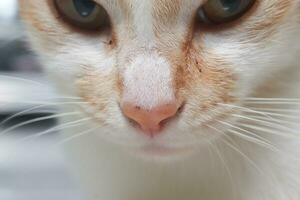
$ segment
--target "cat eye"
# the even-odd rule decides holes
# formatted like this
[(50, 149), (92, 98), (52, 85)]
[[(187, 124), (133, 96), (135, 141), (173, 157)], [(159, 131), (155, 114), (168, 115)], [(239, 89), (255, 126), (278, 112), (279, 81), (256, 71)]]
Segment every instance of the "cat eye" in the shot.
[(220, 24), (229, 22), (239, 18), (249, 10), (255, 2), (255, 0), (208, 0), (203, 6), (198, 9), (197, 14), (198, 19), (202, 22), (206, 24)]
[(109, 18), (108, 14), (104, 8), (100, 5), (96, 3), (92, 0), (54, 0), (57, 10), (62, 17), (69, 23), (79, 28), (87, 30), (98, 30), (108, 25), (109, 25)]

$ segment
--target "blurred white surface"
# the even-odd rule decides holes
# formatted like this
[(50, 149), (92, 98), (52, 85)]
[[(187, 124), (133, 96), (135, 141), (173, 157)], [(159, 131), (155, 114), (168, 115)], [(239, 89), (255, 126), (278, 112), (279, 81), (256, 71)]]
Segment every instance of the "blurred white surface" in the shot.
[[(31, 73), (25, 74), (27, 73), (15, 73), (11, 74), (9, 73), (3, 74), (5, 73), (0, 73), (0, 113), (14, 113), (40, 105), (46, 102), (50, 103), (55, 101), (55, 97), (57, 97), (54, 90), (51, 86), (52, 85), (45, 80), (47, 80), (42, 74), (38, 73), (35, 74)], [(56, 109), (50, 105), (42, 108), (44, 109)]]
[(0, 20), (12, 20), (15, 16), (16, 18), (17, 12), (17, 0), (1, 0), (0, 3)]
[[(38, 123), (31, 126), (26, 126), (8, 133), (4, 137), (1, 133), (5, 127), (0, 131), (0, 200), (80, 200), (79, 193), (69, 175), (65, 165), (62, 152), (56, 144), (58, 139), (56, 134), (51, 134), (47, 136), (33, 139), (28, 141), (20, 142), (20, 138), (27, 137), (32, 134), (40, 132), (50, 127), (44, 127), (45, 123)], [(46, 102), (55, 102), (55, 93), (45, 77), (39, 73), (33, 74), (17, 73), (11, 74), (0, 73), (0, 114), (5, 114), (12, 115), (25, 109), (31, 108), (42, 104)], [(53, 110), (56, 108), (50, 105), (41, 108), (44, 110)], [(40, 111), (34, 110), (38, 113)]]
[(66, 168), (63, 157), (63, 154), (57, 145), (57, 138), (54, 136), (50, 136), (39, 138), (24, 142), (15, 142), (21, 137), (25, 137), (40, 130), (32, 129), (28, 129), (24, 130), (21, 130), (20, 133), (14, 132), (15, 137), (1, 138), (0, 143), (0, 200), (81, 200), (80, 195)]
[[(0, 200), (80, 200), (80, 194), (69, 174), (63, 157), (63, 153), (57, 145), (57, 134), (51, 134), (44, 137), (34, 138), (31, 140), (20, 142), (19, 139), (44, 130), (50, 127), (44, 123), (39, 123), (34, 125), (21, 128), (5, 134), (5, 138), (1, 133), (6, 127), (0, 126)], [(2, 53), (0, 71), (0, 116), (5, 115), (12, 115), (23, 110), (44, 104), (46, 102), (54, 102), (56, 97), (55, 92), (42, 74), (31, 70), (30, 65), (33, 64), (31, 60), (27, 61), (22, 60), (22, 70), (16, 67), (16, 62), (20, 62), (20, 58), (16, 59), (16, 56), (26, 55), (20, 41), (22, 38), (23, 32), (17, 17), (17, 0), (0, 0), (0, 53)], [(55, 109), (53, 106), (49, 105), (42, 108), (44, 110), (51, 110)], [(9, 72), (4, 74), (4, 69)], [(22, 71), (29, 73), (20, 73)], [(39, 110), (34, 111), (39, 113)]]

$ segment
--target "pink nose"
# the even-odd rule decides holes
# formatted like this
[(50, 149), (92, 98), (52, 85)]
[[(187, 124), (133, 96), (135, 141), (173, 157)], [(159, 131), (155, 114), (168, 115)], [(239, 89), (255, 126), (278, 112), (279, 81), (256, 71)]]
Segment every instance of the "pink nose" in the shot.
[(170, 103), (155, 107), (151, 109), (143, 109), (143, 108), (133, 104), (128, 103), (124, 103), (122, 106), (122, 110), (125, 116), (134, 121), (139, 125), (143, 132), (152, 137), (159, 134), (165, 121), (175, 117), (179, 108), (177, 103), (175, 101), (174, 103)]

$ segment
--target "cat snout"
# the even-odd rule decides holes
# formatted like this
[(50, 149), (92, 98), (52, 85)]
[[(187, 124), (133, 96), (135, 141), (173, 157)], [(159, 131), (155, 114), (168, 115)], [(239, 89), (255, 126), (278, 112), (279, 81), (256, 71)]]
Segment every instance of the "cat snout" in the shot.
[(175, 118), (181, 107), (181, 105), (176, 102), (172, 102), (154, 107), (150, 109), (148, 109), (141, 107), (141, 106), (126, 102), (128, 103), (122, 103), (121, 108), (123, 113), (126, 117), (140, 128), (144, 133), (152, 138), (160, 134), (161, 133), (164, 126), (168, 121), (173, 119), (174, 118)]

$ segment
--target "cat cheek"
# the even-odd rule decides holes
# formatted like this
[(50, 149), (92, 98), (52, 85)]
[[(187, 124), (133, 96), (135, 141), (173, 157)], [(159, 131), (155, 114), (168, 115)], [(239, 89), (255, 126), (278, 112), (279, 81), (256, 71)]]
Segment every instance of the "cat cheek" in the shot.
[[(202, 121), (205, 116), (222, 104), (233, 103), (236, 99), (236, 85), (238, 81), (238, 76), (234, 71), (233, 64), (229, 61), (213, 52), (204, 52), (195, 45), (189, 46), (187, 51), (183, 52), (182, 55), (178, 55), (170, 59), (174, 68), (174, 82), (176, 93), (176, 97), (179, 99), (184, 99), (185, 103), (184, 111), (181, 115), (182, 121), (190, 122), (191, 121), (198, 121), (195, 119), (199, 119), (197, 124), (191, 126), (199, 127), (201, 125), (199, 121)], [(223, 115), (228, 115), (225, 113), (219, 113)]]

